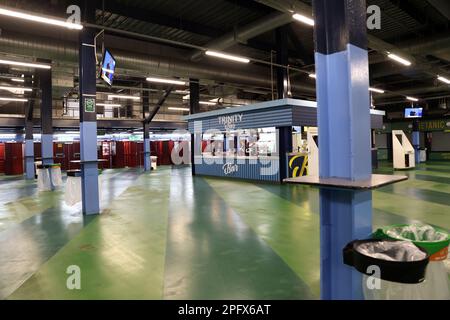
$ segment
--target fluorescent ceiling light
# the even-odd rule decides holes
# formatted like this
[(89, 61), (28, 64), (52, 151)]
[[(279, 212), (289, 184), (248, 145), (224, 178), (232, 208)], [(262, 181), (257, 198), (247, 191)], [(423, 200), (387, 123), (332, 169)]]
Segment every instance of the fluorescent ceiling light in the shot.
[(212, 56), (228, 60), (244, 63), (249, 63), (250, 61), (248, 58), (240, 57), (223, 53), (215, 51), (208, 50), (204, 53), (207, 54), (205, 55)]
[(46, 64), (34, 63), (29, 63), (16, 61), (8, 60), (0, 60), (0, 64), (4, 64), (18, 66), (29, 67), (34, 68), (51, 69), (51, 66)]
[(189, 90), (177, 90), (173, 91), (173, 93), (178, 94), (183, 94), (185, 95), (190, 93)]
[(184, 96), (181, 98), (184, 100), (190, 100), (190, 95), (189, 94)]
[(127, 99), (140, 100), (140, 97), (138, 96), (122, 95), (108, 95), (108, 99)]
[(437, 77), (438, 80), (447, 84), (450, 84), (450, 80), (444, 77), (440, 76)]
[(291, 16), (296, 20), (311, 26), (314, 26), (314, 20), (303, 15), (296, 13)]
[(121, 105), (120, 104), (104, 103), (98, 103), (95, 105), (99, 106), (103, 106), (107, 107), (105, 106), (117, 107), (121, 107)]
[(28, 100), (29, 99), (17, 98), (12, 98), (4, 97), (0, 97), (0, 101), (17, 102), (27, 102)]
[(164, 83), (178, 85), (185, 85), (187, 84), (183, 81), (170, 79), (158, 78), (153, 77), (150, 77), (146, 78), (146, 81), (160, 83)]
[(69, 29), (80, 30), (84, 27), (80, 24), (77, 24), (57, 19), (49, 18), (21, 12), (0, 8), (0, 15), (2, 15), (21, 19), (31, 21), (62, 27), (68, 28)]
[(24, 91), (31, 92), (32, 90), (31, 88), (17, 87), (4, 86), (0, 86), (0, 90), (14, 91), (18, 90), (20, 91)]
[(385, 94), (385, 91), (380, 89), (370, 87), (369, 90), (370, 91), (383, 94), (384, 92)]
[(216, 105), (216, 103), (214, 102), (204, 101), (200, 101), (199, 104), (206, 105)]
[(400, 57), (397, 55), (390, 53), (388, 54), (388, 58), (389, 58), (402, 64), (406, 66), (410, 66), (411, 64), (411, 62), (401, 57)]
[(11, 81), (16, 82), (21, 82), (21, 83), (25, 82), (25, 80), (20, 78), (12, 78)]
[(221, 98), (214, 98), (209, 100), (211, 102), (213, 102), (218, 103), (220, 99)]
[(316, 74), (314, 73), (308, 75), (310, 76), (308, 77), (316, 79)]
[(189, 108), (175, 107), (168, 107), (169, 110), (184, 111), (190, 111), (190, 110)]
[(78, 131), (67, 131), (64, 133), (69, 134), (80, 134), (80, 132)]
[(416, 102), (420, 100), (419, 99), (412, 97), (407, 96), (406, 99), (412, 101)]

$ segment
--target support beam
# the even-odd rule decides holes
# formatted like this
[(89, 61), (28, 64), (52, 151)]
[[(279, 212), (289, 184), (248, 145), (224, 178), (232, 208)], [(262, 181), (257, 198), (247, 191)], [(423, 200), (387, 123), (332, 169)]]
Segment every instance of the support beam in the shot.
[[(144, 171), (150, 171), (151, 169), (151, 144), (149, 130), (149, 122), (143, 121), (143, 125), (144, 153)], [(145, 121), (146, 115), (149, 111), (149, 92), (150, 91), (147, 90), (143, 91), (142, 99), (143, 111), (143, 118)], [(148, 88), (148, 84), (144, 82), (143, 86), (147, 89)]]
[[(33, 126), (33, 112), (36, 94), (36, 88), (31, 92), (28, 103), (25, 106), (25, 165), (26, 179), (31, 180), (35, 179), (34, 151)], [(27, 75), (25, 78), (25, 87), (34, 87), (33, 80), (31, 75)]]
[[(200, 112), (200, 107), (199, 103), (200, 99), (200, 88), (199, 79), (193, 79), (191, 78), (189, 83), (190, 91), (190, 101), (189, 99), (190, 107), (190, 115)], [(192, 175), (195, 176), (195, 162), (196, 148), (199, 147), (201, 148), (201, 132), (200, 137), (196, 137), (200, 134), (191, 133), (191, 148), (190, 152), (191, 166)], [(198, 141), (200, 139), (200, 147)]]
[[(94, 39), (96, 31), (90, 28), (85, 28), (80, 32), (79, 45), (79, 78), (80, 116), (80, 149), (82, 174), (81, 178), (82, 182), (82, 206), (83, 214), (87, 215), (100, 214), (99, 197), (98, 168), (97, 147), (96, 97), (96, 65)], [(82, 9), (84, 21), (91, 23), (95, 20), (95, 2), (86, 0)]]
[(150, 114), (144, 121), (145, 122), (150, 123), (156, 115), (160, 109), (163, 105), (165, 101), (172, 91), (174, 87), (173, 86), (169, 86), (165, 91), (163, 95), (160, 98), (155, 107)]
[[(319, 160), (319, 173), (321, 178), (338, 178), (354, 181), (368, 179), (371, 175), (371, 149), (370, 124), (369, 77), (366, 26), (366, 2), (359, 0), (313, 0), (315, 23), (315, 47), (317, 99), (318, 103)], [(371, 200), (371, 191), (357, 191), (340, 189), (334, 190), (322, 188), (320, 192), (321, 272), (321, 299), (362, 299), (362, 282), (361, 275), (350, 267), (343, 264), (342, 250), (347, 243), (355, 239), (362, 239), (368, 237), (372, 231)]]
[(278, 149), (280, 165), (279, 169), (280, 173), (280, 182), (283, 182), (284, 179), (288, 178), (288, 166), (287, 153), (292, 152), (292, 127), (277, 127), (278, 135)]
[(415, 152), (415, 163), (416, 165), (420, 164), (420, 140), (419, 125), (419, 121), (416, 119), (414, 119), (413, 123), (412, 140), (412, 144), (414, 148)]
[[(41, 118), (41, 144), (42, 164), (46, 165), (53, 164), (53, 143), (52, 110), (52, 73), (51, 69), (40, 69), (36, 70), (37, 76), (39, 80), (39, 86), (41, 93), (41, 104), (40, 108)], [(51, 61), (44, 59), (39, 59), (36, 61), (50, 65)]]

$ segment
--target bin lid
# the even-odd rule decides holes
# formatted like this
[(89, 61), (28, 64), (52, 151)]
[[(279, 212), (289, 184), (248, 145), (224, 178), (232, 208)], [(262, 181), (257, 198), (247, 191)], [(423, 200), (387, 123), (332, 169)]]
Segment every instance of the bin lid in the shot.
[(351, 242), (344, 248), (343, 253), (344, 263), (367, 275), (376, 276), (373, 272), (373, 267), (379, 267), (379, 277), (384, 280), (402, 283), (419, 283), (423, 281), (425, 276), (426, 267), (429, 261), (429, 254), (409, 241), (403, 241), (376, 239), (367, 239), (365, 240), (356, 240)]

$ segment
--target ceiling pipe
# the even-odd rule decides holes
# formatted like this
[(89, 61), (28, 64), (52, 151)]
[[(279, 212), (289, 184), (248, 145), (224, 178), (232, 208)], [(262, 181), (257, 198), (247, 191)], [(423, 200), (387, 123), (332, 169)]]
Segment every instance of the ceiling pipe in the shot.
[[(274, 12), (256, 21), (236, 30), (211, 41), (203, 46), (212, 50), (222, 51), (240, 42), (244, 43), (250, 39), (269, 31), (277, 28), (293, 21), (292, 15), (278, 12)], [(204, 51), (195, 51), (191, 56), (191, 60), (196, 61), (204, 54)]]
[[(404, 58), (409, 60), (413, 63), (415, 63), (414, 67), (422, 72), (435, 76), (438, 74), (447, 74), (445, 70), (427, 65), (427, 61), (423, 58), (415, 57), (403, 51), (399, 48), (372, 35), (368, 34), (367, 33), (368, 47), (381, 53), (386, 53), (391, 51), (400, 55)], [(279, 11), (292, 14), (292, 13), (297, 12), (308, 16), (312, 16), (312, 7), (297, 0), (253, 0), (257, 2), (273, 8)]]
[[(166, 56), (155, 56), (135, 53), (118, 49), (114, 49), (114, 55), (118, 63), (118, 74), (123, 70), (130, 70), (139, 72), (141, 74), (151, 74), (165, 76), (195, 77), (201, 79), (207, 79), (225, 83), (246, 85), (259, 88), (266, 88), (270, 91), (271, 83), (268, 68), (255, 65), (247, 65), (243, 70), (241, 66), (232, 66), (225, 64), (221, 66), (215, 63), (194, 63), (189, 60), (183, 60), (179, 58), (173, 58)], [(14, 54), (24, 56), (45, 57), (54, 61), (54, 64), (63, 63), (71, 63), (75, 67), (78, 61), (78, 47), (76, 43), (49, 38), (30, 36), (19, 34), (9, 35), (4, 33), (0, 39), (0, 51), (9, 54)], [(300, 83), (292, 84), (292, 91), (299, 93), (315, 94), (315, 89), (313, 85)]]

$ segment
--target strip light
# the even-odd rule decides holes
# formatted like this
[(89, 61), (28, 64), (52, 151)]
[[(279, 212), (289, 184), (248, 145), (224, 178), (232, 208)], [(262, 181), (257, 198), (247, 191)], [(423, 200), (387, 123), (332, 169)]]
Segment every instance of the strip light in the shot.
[(384, 92), (385, 94), (385, 91), (380, 89), (370, 87), (369, 90), (369, 91), (383, 94)]
[(51, 69), (51, 66), (46, 64), (32, 63), (21, 62), (17, 61), (7, 60), (0, 60), (0, 64), (12, 65), (17, 66), (29, 67), (33, 68), (50, 69)]
[(107, 107), (105, 106), (116, 107), (121, 107), (121, 106), (120, 104), (116, 104), (102, 103), (96, 103), (97, 106), (103, 106)]
[(149, 77), (145, 80), (149, 82), (164, 83), (178, 85), (185, 85), (187, 84), (183, 81), (177, 80), (167, 79), (161, 78)]
[(122, 95), (108, 95), (108, 99), (125, 99), (140, 100), (140, 97), (138, 96)]
[(411, 62), (397, 55), (390, 53), (388, 53), (388, 58), (389, 58), (402, 64), (406, 66), (410, 66), (411, 64)]
[(216, 105), (216, 103), (214, 102), (204, 101), (200, 101), (199, 104), (206, 105)]
[(0, 97), (0, 101), (17, 102), (27, 102), (28, 100), (29, 99), (17, 98), (12, 98), (4, 97)]
[(298, 13), (294, 13), (292, 17), (293, 18), (296, 20), (311, 26), (314, 26), (315, 23), (313, 19), (307, 17)]
[(419, 99), (412, 97), (407, 96), (406, 99), (411, 101), (415, 102), (419, 101)]
[(310, 76), (308, 77), (316, 79), (316, 74), (313, 73), (308, 75)]
[(4, 90), (11, 91), (17, 90), (31, 92), (32, 90), (31, 88), (17, 87), (4, 86), (0, 86), (0, 90)]
[(168, 107), (169, 110), (184, 111), (190, 111), (190, 110), (189, 108), (175, 107)]
[(250, 59), (227, 54), (215, 51), (208, 50), (204, 53), (207, 54), (205, 55), (212, 56), (228, 60), (244, 63), (249, 63), (250, 61)]
[(21, 82), (21, 83), (25, 82), (25, 80), (20, 78), (12, 78), (11, 81), (16, 82)]
[(450, 84), (450, 80), (444, 77), (440, 76), (437, 77), (438, 80), (447, 84)]
[(74, 30), (79, 30), (83, 29), (83, 25), (60, 20), (58, 19), (48, 18), (16, 11), (0, 8), (0, 15), (2, 15), (21, 19), (30, 21), (43, 23), (61, 27), (63, 27)]

